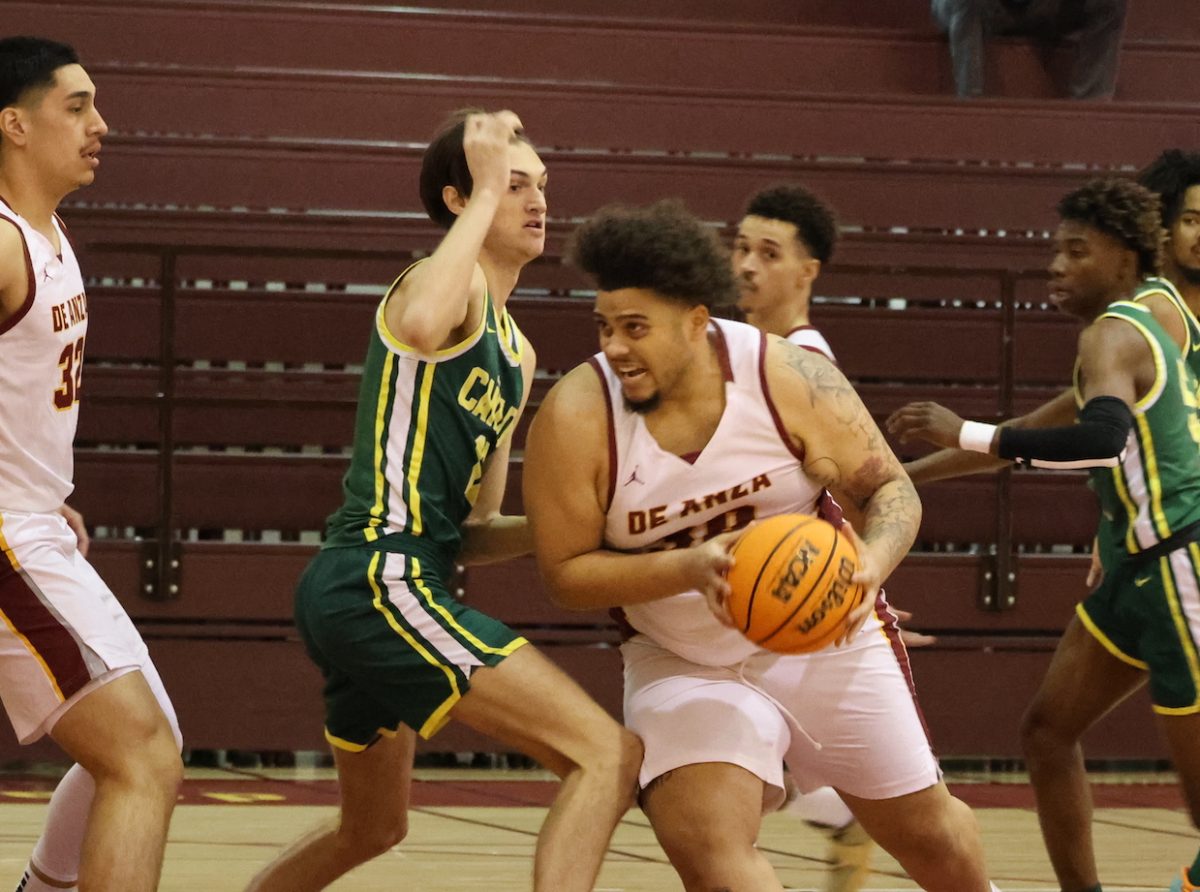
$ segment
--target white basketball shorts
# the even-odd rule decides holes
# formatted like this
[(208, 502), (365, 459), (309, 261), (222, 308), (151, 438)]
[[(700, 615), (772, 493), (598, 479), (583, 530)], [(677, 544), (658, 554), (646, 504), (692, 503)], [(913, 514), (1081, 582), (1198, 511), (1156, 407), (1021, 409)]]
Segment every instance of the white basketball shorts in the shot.
[(739, 765), (765, 781), (764, 810), (772, 810), (783, 802), (783, 762), (803, 793), (828, 785), (862, 799), (892, 798), (929, 788), (941, 777), (915, 697), (906, 654), (885, 601), (878, 613), (887, 618), (884, 622), (872, 617), (853, 643), (807, 655), (790, 656), (759, 652), (734, 667), (711, 667), (693, 663), (665, 649), (643, 634), (622, 645), (625, 668), (624, 723), (644, 740), (645, 756), (639, 779), (642, 788), (666, 772), (691, 764), (722, 762)]
[(97, 687), (128, 672), (140, 669), (173, 724), (174, 716), (144, 642), (115, 596), (77, 549), (77, 539), (61, 515), (0, 511), (0, 696), (20, 743), (30, 743), (45, 735), (72, 705)]

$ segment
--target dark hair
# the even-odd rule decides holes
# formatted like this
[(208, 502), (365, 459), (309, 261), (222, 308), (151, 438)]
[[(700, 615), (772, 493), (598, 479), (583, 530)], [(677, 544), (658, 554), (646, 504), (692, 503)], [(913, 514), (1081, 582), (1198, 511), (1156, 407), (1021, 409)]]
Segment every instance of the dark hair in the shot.
[(834, 215), (830, 208), (808, 189), (794, 184), (781, 184), (766, 189), (753, 196), (746, 207), (745, 214), (795, 224), (798, 236), (812, 257), (824, 264), (832, 258), (838, 235), (838, 226)]
[(1065, 196), (1058, 204), (1058, 212), (1061, 218), (1086, 224), (1115, 238), (1137, 255), (1139, 276), (1157, 275), (1161, 268), (1163, 238), (1164, 234), (1160, 216), (1160, 204), (1158, 196), (1129, 179), (1112, 177), (1092, 180)]
[(1163, 225), (1169, 229), (1175, 224), (1182, 212), (1185, 192), (1193, 186), (1200, 185), (1200, 153), (1174, 149), (1165, 151), (1139, 173), (1138, 183), (1161, 197)]
[(55, 83), (55, 71), (63, 66), (79, 63), (79, 58), (73, 48), (65, 44), (42, 38), (22, 36), (0, 39), (0, 109), (14, 105), (22, 99), (28, 91), (52, 87)]
[[(453, 112), (429, 144), (423, 156), (419, 180), (419, 190), (421, 201), (430, 219), (444, 228), (449, 230), (457, 216), (447, 207), (442, 195), (445, 186), (452, 186), (464, 197), (469, 197), (473, 188), (473, 183), (463, 146), (463, 142), (466, 120), (470, 115), (489, 113), (482, 108), (470, 107)], [(516, 135), (518, 141), (530, 143), (522, 129)]]
[(611, 291), (626, 288), (649, 289), (664, 297), (693, 306), (702, 304), (710, 309), (736, 300), (736, 289), (727, 250), (714, 231), (695, 217), (678, 201), (668, 200), (638, 208), (614, 205), (603, 208), (576, 230), (567, 249), (571, 262), (593, 277), (600, 290)]

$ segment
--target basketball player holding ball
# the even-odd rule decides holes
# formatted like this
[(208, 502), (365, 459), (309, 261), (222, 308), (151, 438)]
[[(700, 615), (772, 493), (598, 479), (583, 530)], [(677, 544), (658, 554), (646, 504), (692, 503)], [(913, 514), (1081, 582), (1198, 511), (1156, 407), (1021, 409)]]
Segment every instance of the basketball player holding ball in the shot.
[[(928, 892), (988, 892), (978, 827), (967, 806), (950, 796), (940, 777), (906, 673), (896, 657), (895, 628), (885, 602), (875, 603), (880, 584), (907, 552), (919, 524), (920, 504), (907, 477), (852, 388), (830, 361), (743, 324), (710, 318), (710, 309), (736, 297), (728, 255), (711, 232), (678, 205), (664, 202), (644, 209), (605, 209), (576, 232), (572, 260), (594, 279), (601, 352), (566, 375), (548, 394), (531, 426), (524, 464), (524, 502), (533, 530), (539, 565), (554, 600), (571, 609), (621, 608), (632, 636), (624, 645), (626, 724), (645, 741), (639, 800), (687, 891), (784, 889), (756, 844), (762, 814), (781, 802), (785, 759), (802, 791), (833, 785), (868, 831)], [(866, 601), (848, 617), (836, 647), (795, 656), (765, 652), (729, 626), (725, 606), (729, 552), (741, 529), (755, 519), (788, 512), (819, 513), (829, 486), (853, 498), (865, 517), (861, 539), (854, 535)]]

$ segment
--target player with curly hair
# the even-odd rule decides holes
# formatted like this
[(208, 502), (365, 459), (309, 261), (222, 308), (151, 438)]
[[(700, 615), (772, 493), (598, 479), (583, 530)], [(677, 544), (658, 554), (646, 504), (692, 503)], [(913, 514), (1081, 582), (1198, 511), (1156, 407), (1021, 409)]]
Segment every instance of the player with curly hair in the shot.
[[(1080, 337), (1074, 385), (1079, 423), (1063, 427), (1026, 429), (967, 422), (935, 403), (912, 404), (892, 415), (887, 427), (903, 441), (915, 437), (1045, 468), (1088, 468), (1103, 511), (1096, 538), (1104, 580), (1077, 608), (1021, 725), (1022, 744), (1035, 793), (1044, 840), (1062, 890), (1100, 892), (1091, 831), (1091, 798), (1079, 740), (1106, 713), (1148, 681), (1153, 705), (1174, 758), (1194, 821), (1200, 826), (1200, 653), (1200, 420), (1197, 416), (1198, 381), (1177, 344), (1145, 304), (1127, 300), (1139, 282), (1158, 272), (1162, 243), (1158, 196), (1127, 179), (1100, 179), (1070, 193), (1061, 201), (1049, 287), (1051, 302), (1088, 323)], [(1174, 880), (1173, 890), (1191, 892), (1200, 874), (1200, 857)]]
[(1164, 152), (1139, 174), (1138, 181), (1144, 186), (1159, 195), (1162, 203), (1162, 223), (1168, 234), (1163, 266), (1163, 275), (1174, 284), (1193, 313), (1200, 314), (1200, 152), (1172, 149)]
[[(623, 645), (626, 724), (644, 740), (640, 803), (688, 892), (730, 889), (782, 892), (783, 886), (756, 843), (763, 814), (782, 802), (784, 761), (802, 790), (835, 787), (868, 832), (929, 892), (984, 892), (988, 889), (979, 830), (968, 807), (951, 796), (940, 777), (899, 650), (894, 616), (878, 586), (907, 552), (919, 525), (920, 505), (907, 478), (853, 389), (831, 361), (743, 323), (711, 318), (712, 309), (737, 297), (730, 258), (714, 233), (675, 203), (604, 210), (577, 230), (572, 258), (598, 285), (594, 311), (602, 351), (563, 377), (542, 402), (526, 443), (523, 491), (542, 575), (555, 601), (571, 609), (620, 608), (629, 638)], [(729, 546), (755, 517), (828, 509), (827, 487), (846, 493), (864, 514), (861, 539), (854, 534), (866, 598), (841, 629), (839, 646), (803, 656), (764, 651), (727, 624)]]

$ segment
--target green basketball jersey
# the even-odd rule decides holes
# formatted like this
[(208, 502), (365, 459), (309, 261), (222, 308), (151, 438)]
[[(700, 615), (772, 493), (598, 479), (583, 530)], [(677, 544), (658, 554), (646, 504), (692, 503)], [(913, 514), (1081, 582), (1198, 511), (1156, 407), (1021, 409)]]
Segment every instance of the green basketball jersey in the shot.
[(326, 547), (373, 543), (385, 550), (414, 552), (447, 567), (459, 550), (462, 524), (476, 502), (487, 457), (518, 417), (523, 393), (522, 336), (507, 311), (497, 312), (488, 293), (479, 326), (461, 343), (439, 351), (435, 356), (421, 356), (395, 338), (385, 326), (386, 297), (378, 307), (361, 383), (351, 464), (343, 482), (344, 504), (328, 521)]
[[(1145, 338), (1153, 353), (1156, 371), (1154, 384), (1133, 408), (1134, 425), (1129, 434), (1123, 458), (1116, 467), (1091, 469), (1091, 483), (1100, 500), (1102, 515), (1098, 536), (1104, 565), (1152, 547), (1187, 525), (1200, 520), (1200, 417), (1197, 413), (1197, 379), (1178, 348), (1144, 305), (1123, 301), (1111, 304), (1099, 318), (1118, 318), (1130, 324)], [(1077, 401), (1081, 401), (1077, 367), (1075, 384)]]
[(1174, 304), (1184, 323), (1185, 333), (1185, 343), (1182, 350), (1185, 359), (1194, 374), (1200, 379), (1200, 322), (1188, 306), (1174, 284), (1165, 278), (1151, 277), (1144, 280), (1135, 290), (1131, 300), (1137, 302), (1152, 295), (1159, 295), (1165, 297)]

